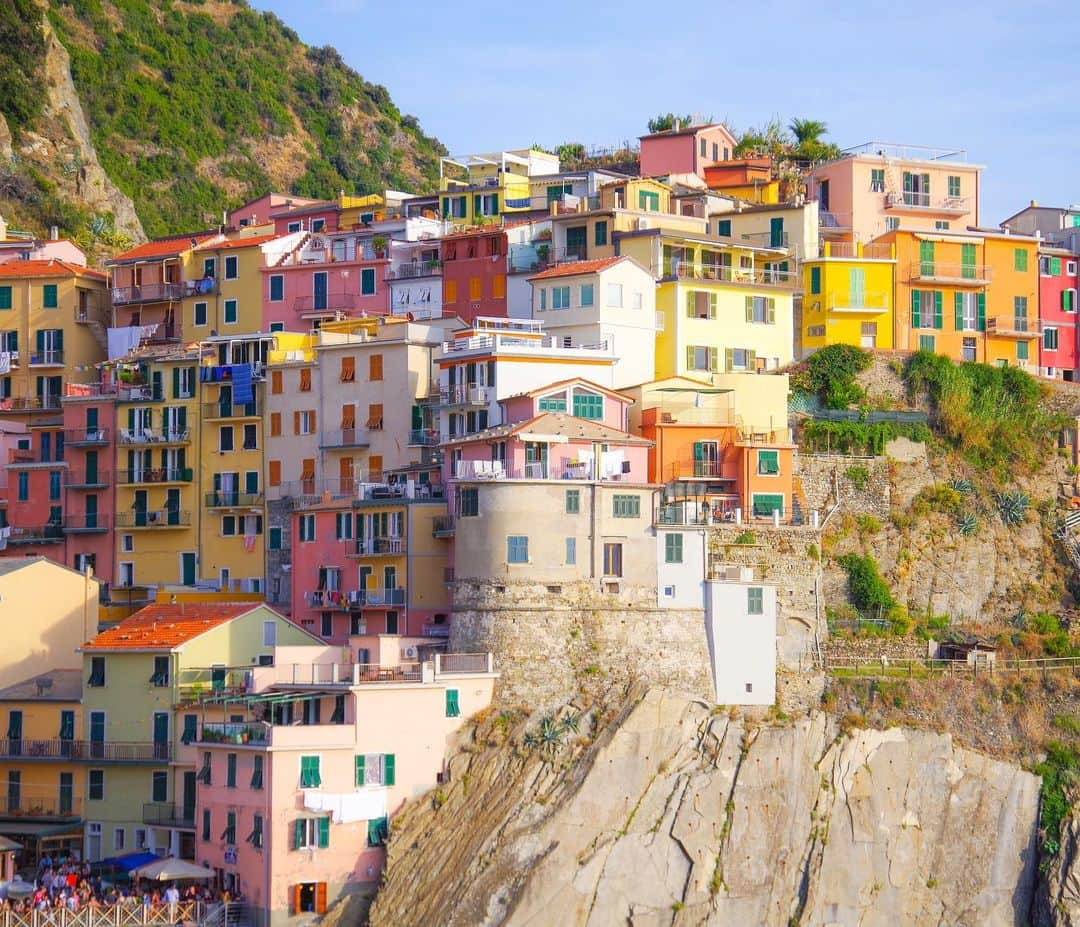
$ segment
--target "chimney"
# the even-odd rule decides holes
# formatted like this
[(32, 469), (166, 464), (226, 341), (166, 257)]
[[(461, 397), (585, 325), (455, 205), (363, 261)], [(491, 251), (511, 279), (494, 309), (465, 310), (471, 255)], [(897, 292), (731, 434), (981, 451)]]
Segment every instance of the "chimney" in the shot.
[(1037, 200), (1031, 198), (1030, 202), (1030, 206), (1031, 208), (1035, 208), (1039, 205), (1038, 204)]
[(49, 237), (51, 241), (56, 241), (59, 237), (58, 226), (52, 225), (49, 230)]
[(1, 214), (0, 216), (0, 240), (6, 240), (7, 234), (8, 224)]

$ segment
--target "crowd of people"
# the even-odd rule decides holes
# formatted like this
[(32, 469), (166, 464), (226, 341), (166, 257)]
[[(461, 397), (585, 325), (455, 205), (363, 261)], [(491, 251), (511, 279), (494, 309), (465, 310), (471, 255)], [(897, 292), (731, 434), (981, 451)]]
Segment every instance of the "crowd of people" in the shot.
[(134, 878), (127, 882), (112, 879), (109, 873), (95, 873), (89, 863), (68, 859), (56, 859), (46, 856), (41, 859), (31, 891), (17, 891), (17, 883), (9, 883), (6, 896), (0, 899), (0, 913), (7, 911), (21, 913), (56, 911), (61, 909), (76, 912), (88, 907), (98, 909), (117, 904), (131, 906), (141, 905), (156, 909), (173, 908), (168, 920), (175, 924), (180, 918), (177, 909), (182, 903), (201, 902), (205, 904), (243, 902), (242, 894), (214, 888), (206, 884), (154, 882)]

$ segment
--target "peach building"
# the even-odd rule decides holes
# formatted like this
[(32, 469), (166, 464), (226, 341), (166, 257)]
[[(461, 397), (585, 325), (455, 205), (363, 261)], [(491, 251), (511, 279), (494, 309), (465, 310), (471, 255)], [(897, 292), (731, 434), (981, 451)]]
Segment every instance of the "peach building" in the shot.
[(707, 167), (730, 159), (737, 141), (724, 124), (709, 124), (675, 128), (671, 130), (640, 136), (640, 170), (643, 177), (665, 176), (681, 174), (695, 174), (705, 180)]
[(321, 914), (342, 895), (378, 882), (385, 859), (384, 843), (401, 804), (435, 786), (443, 775), (447, 739), (467, 718), (489, 705), (496, 676), (490, 654), (453, 654), (422, 661), (408, 658), (406, 640), (384, 636), (368, 640), (353, 638), (347, 647), (292, 646), (275, 648), (273, 665), (251, 669), (251, 684), (243, 695), (206, 700), (203, 708), (229, 714), (230, 722), (203, 721), (195, 746), (199, 756), (199, 785), (196, 810), (196, 858), (214, 868), (223, 886), (242, 892), (268, 927), (308, 922), (308, 916)]

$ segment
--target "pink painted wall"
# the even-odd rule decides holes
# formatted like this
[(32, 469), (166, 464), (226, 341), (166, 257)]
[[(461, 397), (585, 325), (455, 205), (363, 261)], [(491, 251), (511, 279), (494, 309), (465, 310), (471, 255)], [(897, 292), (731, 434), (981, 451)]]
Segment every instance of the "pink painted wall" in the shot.
[[(290, 527), (292, 540), (291, 613), (292, 620), (314, 634), (322, 636), (322, 615), (326, 610), (331, 613), (333, 633), (325, 639), (335, 644), (345, 644), (350, 630), (350, 615), (329, 607), (308, 605), (308, 593), (318, 590), (319, 568), (339, 568), (341, 572), (341, 587), (345, 592), (358, 589), (357, 562), (347, 557), (347, 552), (355, 546), (355, 540), (337, 540), (336, 535), (336, 512), (352, 511), (346, 502), (336, 509), (298, 512), (293, 514)], [(316, 522), (316, 540), (299, 542), (299, 517), (307, 514), (314, 514)]]
[[(500, 401), (504, 411), (506, 422), (511, 423), (526, 421), (540, 414), (539, 404), (541, 396), (517, 396)], [(610, 427), (626, 431), (627, 423), (627, 413), (630, 403), (602, 393), (604, 402), (602, 423)], [(579, 384), (569, 384), (566, 390), (571, 390), (577, 385), (587, 389), (589, 385), (587, 381), (583, 381)], [(567, 392), (567, 401), (568, 409), (573, 409), (572, 394)], [(549, 392), (548, 397), (555, 394)]]
[[(581, 459), (581, 451), (592, 452), (595, 446), (590, 442), (569, 442), (565, 444), (550, 444), (548, 454), (548, 478), (553, 480), (572, 479), (569, 462)], [(631, 471), (623, 477), (628, 481), (648, 482), (648, 448), (643, 446), (624, 446), (609, 444), (609, 450), (622, 452), (624, 460), (630, 461)], [(508, 441), (505, 471), (512, 478), (540, 478), (526, 476), (526, 459), (525, 442), (515, 437)], [(491, 441), (470, 443), (461, 447), (463, 461), (491, 461)]]
[[(1078, 338), (1080, 334), (1077, 327), (1078, 311), (1066, 312), (1062, 310), (1062, 292), (1071, 289), (1075, 291), (1080, 289), (1080, 276), (1075, 272), (1080, 261), (1079, 256), (1054, 255), (1059, 259), (1061, 273), (1056, 275), (1044, 275), (1040, 268), (1039, 289), (1039, 317), (1041, 322), (1058, 327), (1058, 349), (1049, 350), (1043, 346), (1044, 341), (1040, 341), (1039, 363), (1041, 367), (1054, 367), (1076, 372), (1078, 365)], [(1070, 263), (1074, 269), (1074, 273), (1068, 274)], [(1077, 303), (1078, 293), (1074, 300), (1074, 308)]]
[(325, 223), (324, 232), (338, 231), (339, 210), (336, 205), (332, 205), (322, 210), (307, 212), (297, 215), (291, 215), (287, 212), (276, 214), (273, 219), (276, 235), (287, 234), (290, 223), (299, 221), (303, 223), (302, 230), (311, 230), (313, 220), (322, 218)]
[[(283, 322), (286, 330), (295, 330), (299, 322), (308, 325), (297, 305), (304, 307), (304, 311), (313, 311), (314, 276), (317, 271), (326, 273), (329, 309), (343, 308), (351, 317), (364, 314), (383, 315), (390, 313), (390, 289), (385, 277), (389, 262), (386, 258), (347, 262), (317, 263), (262, 268), (263, 327), (268, 330), (271, 323)], [(365, 268), (375, 268), (375, 294), (360, 296), (361, 270)], [(270, 301), (270, 279), (271, 275), (281, 275), (283, 279), (283, 300)]]

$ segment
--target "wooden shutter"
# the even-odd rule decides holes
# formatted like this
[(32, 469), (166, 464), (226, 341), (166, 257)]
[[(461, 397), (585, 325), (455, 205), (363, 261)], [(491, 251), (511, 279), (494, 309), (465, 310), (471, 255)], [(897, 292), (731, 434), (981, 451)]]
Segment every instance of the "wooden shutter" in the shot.
[(383, 459), (381, 455), (371, 455), (369, 458), (369, 480), (372, 482), (382, 482)]
[(294, 435), (300, 435), (301, 431), (301, 414), (299, 410), (294, 410)]
[(318, 882), (316, 885), (316, 913), (321, 915), (326, 913), (327, 903), (327, 882)]
[(342, 430), (346, 430), (355, 428), (355, 404), (350, 403), (342, 405), (341, 426)]
[(376, 404), (369, 404), (369, 413), (366, 428), (373, 430), (381, 430), (383, 426), (383, 405), (380, 403)]
[(314, 478), (315, 470), (315, 459), (303, 459), (302, 461), (301, 480), (309, 480)]
[(470, 277), (469, 284), (469, 296), (470, 300), (478, 300), (482, 298), (482, 279), (478, 276)]
[(317, 432), (317, 415), (316, 410), (310, 410), (308, 414), (309, 414), (310, 428), (313, 434)]
[(752, 372), (756, 372), (756, 351), (752, 350), (748, 350), (748, 369)]
[(986, 332), (986, 296), (985, 292), (980, 292), (977, 296), (977, 327), (979, 331)]
[(281, 394), (283, 391), (283, 376), (282, 371), (276, 370), (271, 372), (271, 392), (274, 394)]
[(344, 457), (339, 459), (339, 475), (343, 489), (352, 485), (354, 473), (354, 462), (352, 457)]
[(921, 328), (921, 292), (917, 290), (913, 290), (911, 294), (912, 316), (912, 328)]
[[(329, 837), (330, 821), (329, 817), (319, 817), (317, 820), (317, 844), (319, 848), (328, 848), (329, 844)], [(325, 904), (325, 896), (324, 898), (324, 906)]]
[(386, 754), (383, 758), (383, 784), (390, 786), (395, 785), (396, 781), (395, 754)]
[(771, 297), (767, 299), (767, 322), (771, 324), (775, 324), (775, 298)]
[(340, 382), (353, 382), (355, 378), (355, 358), (352, 356), (341, 357), (341, 361)]
[(172, 399), (180, 398), (180, 368), (174, 367), (172, 371)]
[[(304, 845), (305, 829), (305, 819), (297, 819), (294, 823), (293, 845), (294, 849), (299, 849)], [(297, 891), (296, 895), (297, 901), (297, 910), (299, 910), (299, 886), (297, 886)]]
[(748, 323), (753, 321), (753, 310), (754, 298), (751, 296), (745, 296), (745, 319)]
[(300, 371), (300, 391), (311, 391), (311, 368), (304, 367)]
[(270, 460), (268, 463), (268, 481), (270, 486), (279, 486), (281, 483), (281, 460)]
[(293, 904), (293, 914), (299, 914), (301, 913), (302, 884), (298, 883), (293, 886), (292, 896)]
[(954, 323), (956, 331), (963, 331), (963, 294), (958, 291), (954, 293)]
[(935, 291), (934, 298), (934, 328), (939, 330), (943, 328), (943, 291)]
[(686, 291), (686, 314), (688, 318), (694, 318), (696, 315), (696, 291)]
[(709, 319), (714, 320), (717, 318), (718, 296), (716, 293), (708, 293), (708, 313)]
[(363, 786), (365, 783), (365, 756), (363, 754), (355, 756), (355, 786)]
[(492, 278), (492, 297), (498, 299), (505, 298), (506, 279), (504, 275), (500, 273)]
[(686, 351), (686, 366), (688, 370), (694, 369), (694, 356), (695, 352), (693, 346), (687, 346)]
[(273, 438), (281, 435), (282, 425), (281, 416), (281, 412), (272, 412), (270, 415), (270, 433)]
[(810, 269), (810, 286), (811, 294), (820, 294), (821, 290), (821, 268), (816, 266)]
[(734, 366), (734, 349), (730, 348), (725, 348), (725, 360), (724, 371), (729, 372), (733, 370)]
[(374, 381), (381, 381), (383, 378), (382, 354), (373, 354), (369, 356), (369, 380)]

